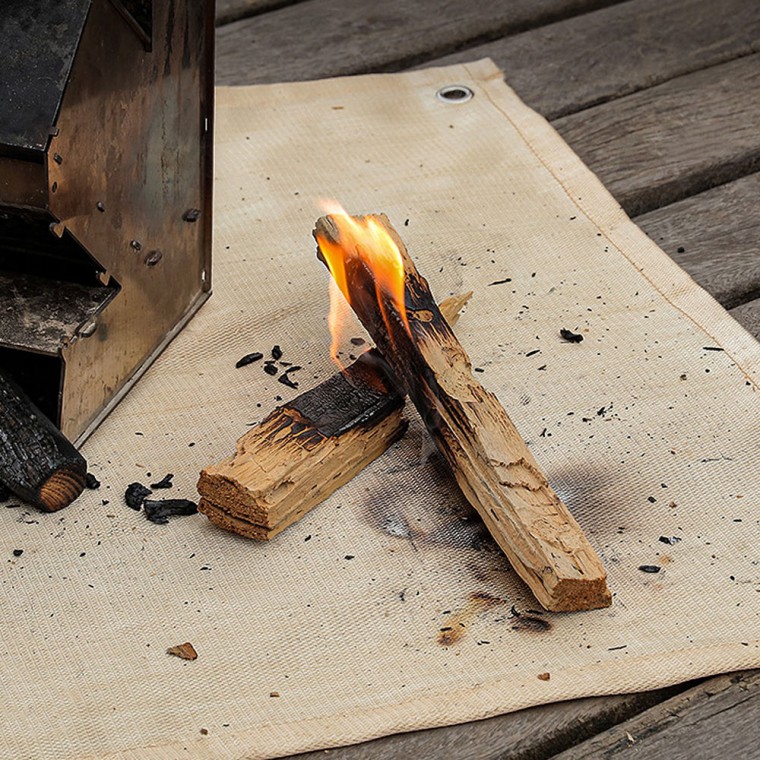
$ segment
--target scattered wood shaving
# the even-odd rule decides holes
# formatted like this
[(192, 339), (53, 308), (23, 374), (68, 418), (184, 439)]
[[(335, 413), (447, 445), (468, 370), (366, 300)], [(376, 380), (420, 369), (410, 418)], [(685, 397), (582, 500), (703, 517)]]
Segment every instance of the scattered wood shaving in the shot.
[(550, 677), (550, 673), (546, 672), (544, 673), (538, 674), (537, 677), (540, 680), (545, 681), (549, 681), (551, 676)]
[(197, 660), (198, 655), (192, 644), (188, 642), (175, 646), (169, 647), (166, 651), (167, 654), (172, 655), (185, 660)]

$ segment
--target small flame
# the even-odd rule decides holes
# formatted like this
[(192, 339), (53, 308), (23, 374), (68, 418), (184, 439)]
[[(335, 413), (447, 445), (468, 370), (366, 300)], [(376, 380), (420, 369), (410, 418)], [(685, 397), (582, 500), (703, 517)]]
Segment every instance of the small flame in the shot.
[[(341, 339), (341, 332), (346, 322), (347, 304), (351, 303), (345, 264), (348, 259), (357, 257), (369, 268), (373, 275), (377, 299), (385, 323), (389, 326), (389, 316), (386, 312), (384, 294), (388, 297), (405, 326), (409, 329), (404, 296), (405, 278), (403, 259), (397, 245), (385, 227), (373, 217), (358, 218), (350, 216), (336, 201), (322, 201), (318, 204), (324, 212), (331, 216), (339, 232), (339, 244), (318, 235), (318, 244), (332, 276), (330, 291), (330, 309), (328, 320), (332, 341), (331, 356), (341, 369), (344, 368), (337, 355)], [(344, 298), (338, 297), (339, 291)]]

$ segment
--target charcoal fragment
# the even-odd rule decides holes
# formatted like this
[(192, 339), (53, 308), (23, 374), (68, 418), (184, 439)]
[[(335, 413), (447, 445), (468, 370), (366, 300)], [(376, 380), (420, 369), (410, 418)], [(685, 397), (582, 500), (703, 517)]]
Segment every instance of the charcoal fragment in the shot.
[(236, 368), (240, 368), (248, 365), (263, 358), (263, 354), (259, 352), (254, 352), (245, 355), (238, 360), (235, 365)]
[(14, 549), (12, 553), (14, 557), (18, 558), (18, 557), (22, 556), (24, 550), (22, 549)]
[(658, 540), (663, 543), (670, 545), (674, 545), (682, 540), (680, 537), (674, 536), (669, 537), (667, 536), (660, 536)]
[(512, 281), (512, 278), (505, 278), (500, 280), (499, 280), (488, 283), (488, 286), (500, 285), (503, 284), (508, 283)]
[(191, 515), (197, 513), (197, 504), (187, 499), (167, 499), (165, 500), (145, 500), (143, 504), (144, 512), (147, 519), (157, 524), (165, 524), (169, 522), (168, 518), (171, 516), (182, 516)]
[(132, 482), (127, 488), (124, 495), (125, 503), (132, 509), (138, 511), (141, 509), (144, 501), (152, 492), (149, 488), (138, 482)]
[(85, 486), (86, 488), (94, 490), (99, 488), (101, 484), (99, 480), (95, 476), (93, 473), (87, 472), (85, 479)]
[(363, 338), (359, 337), (352, 337), (350, 340), (351, 343), (356, 346), (360, 346), (365, 344), (365, 340)]
[(283, 354), (282, 350), (279, 345), (274, 345), (271, 351), (272, 358), (275, 360), (280, 360)]
[(278, 371), (277, 367), (270, 363), (266, 363), (264, 366), (264, 370), (267, 374), (272, 376), (277, 375)]
[(298, 389), (298, 383), (291, 380), (287, 373), (283, 373), (278, 379), (278, 382), (282, 383), (282, 384), (294, 389)]
[(151, 483), (151, 489), (167, 489), (173, 487), (172, 478), (173, 480), (173, 473), (168, 473), (165, 477), (156, 483)]
[(565, 328), (560, 328), (560, 335), (564, 340), (568, 342), (577, 343), (582, 342), (584, 338), (582, 334), (575, 333)]
[(641, 571), (647, 573), (659, 573), (661, 569), (660, 566), (652, 565), (642, 565), (637, 568)]

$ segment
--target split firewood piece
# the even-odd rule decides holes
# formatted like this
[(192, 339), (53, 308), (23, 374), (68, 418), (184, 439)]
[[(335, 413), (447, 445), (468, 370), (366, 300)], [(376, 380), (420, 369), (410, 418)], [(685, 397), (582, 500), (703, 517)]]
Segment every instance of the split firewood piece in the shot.
[(22, 500), (43, 510), (52, 512), (66, 507), (80, 495), (84, 488), (87, 469), (86, 461), (71, 443), (33, 403), (18, 385), (0, 371), (0, 482)]
[[(407, 424), (402, 415), (404, 400), (395, 388), (387, 365), (377, 350), (369, 350), (347, 368), (275, 410), (238, 440), (235, 455), (201, 471), (197, 489), (202, 496), (197, 509), (218, 526), (247, 537), (262, 540), (270, 539), (300, 518), (358, 473), (404, 434)], [(441, 310), (453, 325), (472, 294), (468, 293), (442, 301)]]
[[(575, 519), (550, 486), (541, 469), (499, 401), (473, 378), (469, 358), (435, 304), (426, 281), (417, 271), (402, 242), (385, 215), (362, 217), (334, 215), (318, 219), (314, 233), (318, 246), (318, 254), (330, 269), (331, 273), (419, 411), (438, 448), (452, 470), (466, 498), (478, 512), (515, 569), (543, 606), (552, 611), (572, 611), (610, 606), (611, 600), (603, 565)], [(377, 239), (385, 237), (386, 250), (378, 250)], [(399, 282), (392, 282), (391, 271), (399, 273)], [(385, 263), (381, 271), (377, 266), (378, 261)], [(363, 230), (370, 227), (370, 238)]]

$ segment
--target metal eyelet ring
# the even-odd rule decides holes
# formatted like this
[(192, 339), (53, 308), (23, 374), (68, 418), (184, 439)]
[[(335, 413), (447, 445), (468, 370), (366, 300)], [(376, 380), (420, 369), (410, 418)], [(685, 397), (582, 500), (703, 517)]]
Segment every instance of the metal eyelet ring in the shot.
[(474, 96), (473, 90), (466, 86), (462, 85), (451, 85), (442, 88), (437, 91), (436, 96), (440, 101), (450, 104), (460, 104), (471, 100)]

